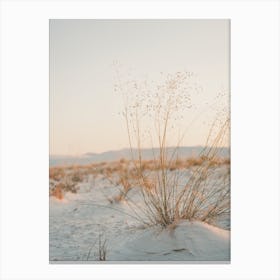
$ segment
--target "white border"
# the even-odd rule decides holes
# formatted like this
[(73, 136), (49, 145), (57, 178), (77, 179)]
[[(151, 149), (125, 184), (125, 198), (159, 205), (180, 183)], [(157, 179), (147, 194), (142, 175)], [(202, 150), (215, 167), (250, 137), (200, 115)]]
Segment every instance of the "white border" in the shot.
[[(128, 2), (114, 1), (95, 2), (91, 1), (21, 1), (1, 1), (1, 164), (1, 279), (160, 279), (279, 279), (279, 181), (279, 45), (279, 1), (132, 1)], [(48, 81), (48, 22), (49, 18), (231, 18), (232, 119), (232, 259), (229, 265), (86, 265), (49, 265), (48, 260)]]

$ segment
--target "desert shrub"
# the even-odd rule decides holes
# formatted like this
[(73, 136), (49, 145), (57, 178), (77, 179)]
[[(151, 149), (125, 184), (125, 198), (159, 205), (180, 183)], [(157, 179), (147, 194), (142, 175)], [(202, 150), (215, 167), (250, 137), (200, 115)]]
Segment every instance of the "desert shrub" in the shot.
[(123, 158), (122, 158), (119, 160), (120, 164), (126, 164), (127, 163), (127, 159)]
[(89, 261), (90, 259), (91, 253), (93, 249), (95, 249), (94, 254), (95, 260), (100, 261), (106, 261), (108, 249), (107, 246), (107, 240), (104, 235), (105, 234), (100, 234), (99, 233), (98, 240), (94, 242), (94, 244), (90, 247), (88, 252), (87, 255), (86, 260)]
[(82, 182), (83, 181), (83, 177), (82, 174), (80, 174), (77, 170), (72, 176), (72, 181), (75, 182)]
[(198, 220), (214, 223), (218, 217), (229, 214), (230, 208), (230, 190), (229, 185), (230, 181), (229, 172), (229, 166), (221, 170), (219, 166), (212, 165), (218, 160), (216, 157), (215, 150), (212, 146), (207, 154), (199, 164), (192, 165), (193, 169), (189, 169), (190, 175), (188, 176), (178, 169), (166, 168), (165, 164), (157, 171), (148, 175), (142, 173), (140, 177), (142, 186), (141, 190), (144, 203), (144, 207), (140, 208), (132, 203), (132, 207), (136, 207), (140, 217), (148, 224), (155, 225), (160, 225), (164, 227), (168, 226), (181, 219)]
[(60, 184), (56, 184), (54, 187), (54, 188), (51, 189), (50, 194), (50, 195), (55, 197), (60, 200), (62, 200), (64, 197), (63, 188), (63, 184), (59, 183)]
[[(217, 153), (218, 147), (221, 146), (229, 130), (229, 120), (226, 116), (223, 124), (219, 124), (217, 133), (213, 138), (214, 133), (211, 127), (206, 146), (199, 158), (192, 158), (186, 161), (186, 167), (192, 167), (190, 176), (183, 176), (179, 169), (183, 167), (183, 163), (179, 158), (178, 151), (180, 140), (170, 155), (167, 145), (169, 132), (174, 128), (176, 119), (180, 118), (181, 111), (191, 107), (191, 100), (185, 83), (192, 74), (183, 72), (172, 75), (168, 75), (165, 82), (155, 88), (153, 93), (144, 86), (133, 81), (129, 91), (123, 84), (116, 88), (122, 92), (124, 100), (124, 109), (123, 114), (126, 126), (133, 164), (137, 174), (135, 185), (142, 186), (141, 190), (144, 206), (139, 208), (139, 205), (131, 201), (130, 205), (134, 210), (138, 219), (142, 219), (144, 223), (166, 227), (181, 219), (195, 219), (209, 222), (220, 216), (229, 212), (229, 171), (225, 176), (214, 178), (215, 164), (218, 160)], [(148, 164), (144, 161), (142, 148), (143, 142), (147, 141), (147, 135), (150, 135), (150, 140), (153, 146), (155, 138), (160, 153), (154, 155), (153, 162)], [(143, 127), (143, 122), (153, 124), (152, 128)], [(136, 157), (132, 151), (135, 144), (137, 151)], [(148, 168), (154, 169), (150, 172), (146, 172)]]
[(187, 167), (196, 166), (198, 166), (202, 164), (206, 159), (204, 156), (199, 156), (201, 157), (192, 157), (187, 159), (186, 162)]
[(50, 196), (53, 196), (60, 200), (64, 198), (66, 192), (77, 193), (78, 189), (77, 183), (72, 181), (72, 177), (68, 176), (67, 176), (63, 178), (63, 180), (56, 184), (50, 184)]
[(65, 177), (65, 172), (64, 168), (60, 167), (53, 167), (49, 169), (49, 178), (54, 180), (57, 181), (58, 181)]
[(97, 259), (97, 260), (102, 261), (106, 261), (107, 253), (107, 241), (106, 239), (101, 236), (103, 235), (99, 235), (98, 244), (98, 250), (95, 255)]
[(115, 196), (112, 198), (108, 198), (108, 199), (111, 203), (115, 202), (119, 202), (125, 199), (126, 199), (128, 193), (131, 189), (133, 185), (133, 171), (132, 171), (127, 168), (123, 169), (124, 168), (117, 168), (113, 170), (115, 171), (113, 172), (107, 172), (109, 171), (103, 173), (104, 178), (107, 180), (119, 190), (119, 194)]

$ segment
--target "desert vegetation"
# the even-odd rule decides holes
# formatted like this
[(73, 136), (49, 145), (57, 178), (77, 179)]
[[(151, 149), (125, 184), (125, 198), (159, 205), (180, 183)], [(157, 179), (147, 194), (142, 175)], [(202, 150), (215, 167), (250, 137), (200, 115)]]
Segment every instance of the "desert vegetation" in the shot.
[[(124, 107), (121, 113), (126, 129), (130, 151), (130, 156), (116, 161), (108, 161), (92, 163), (85, 165), (50, 167), (49, 173), (50, 181), (50, 197), (60, 201), (72, 200), (74, 195), (78, 197), (76, 207), (70, 211), (74, 217), (78, 213), (86, 213), (96, 222), (98, 227), (104, 223), (107, 233), (114, 230), (111, 236), (115, 236), (120, 228), (129, 228), (128, 235), (140, 226), (144, 229), (158, 228), (174, 232), (184, 223), (200, 222), (220, 227), (226, 230), (230, 229), (230, 154), (223, 156), (219, 153), (220, 147), (228, 146), (229, 137), (230, 121), (227, 111), (219, 112), (209, 128), (205, 146), (198, 155), (185, 157), (180, 154), (180, 148), (183, 141), (192, 132), (186, 124), (185, 111), (193, 109), (192, 94), (199, 92), (199, 87), (192, 81), (193, 73), (185, 72), (178, 72), (172, 75), (168, 74), (163, 79), (163, 83), (149, 85), (146, 81), (138, 82), (134, 80), (122, 82), (120, 76), (114, 90), (123, 98)], [(103, 236), (95, 234), (95, 240), (92, 246), (88, 250), (88, 239), (81, 259), (90, 260), (94, 249), (94, 260), (105, 261), (111, 258), (120, 258), (117, 251), (108, 256), (114, 244)], [(164, 254), (190, 254), (187, 258), (192, 258), (195, 254), (187, 248), (179, 246)], [(152, 152), (150, 159), (145, 159), (143, 150), (148, 146)], [(111, 229), (108, 221), (112, 220), (119, 227)], [(123, 224), (127, 219), (133, 224), (132, 228)], [(176, 134), (176, 146), (170, 145)], [(183, 255), (177, 258), (185, 258)]]
[[(187, 72), (178, 72), (172, 75), (168, 74), (161, 85), (148, 85), (146, 81), (140, 83), (134, 80), (122, 82), (118, 71), (118, 83), (114, 90), (122, 96), (124, 103), (124, 108), (122, 114), (126, 127), (131, 153), (131, 159), (123, 158), (116, 162), (103, 162), (82, 166), (58, 167), (50, 168), (50, 180), (51, 184), (50, 195), (61, 200), (66, 192), (76, 193), (85, 176), (100, 177), (118, 189), (118, 193), (111, 197), (106, 197), (110, 203), (116, 203), (124, 200), (128, 200), (135, 216), (146, 224), (159, 225), (166, 227), (182, 219), (194, 219), (209, 222), (229, 212), (229, 202), (230, 158), (220, 158), (217, 151), (228, 140), (229, 128), (229, 119), (226, 114), (214, 121), (210, 129), (205, 148), (198, 157), (182, 158), (178, 152), (178, 147), (188, 131), (183, 131), (177, 141), (177, 146), (170, 150), (168, 146), (169, 137), (173, 137), (175, 128), (180, 126), (184, 111), (193, 107), (191, 98), (193, 91), (197, 92), (197, 85), (192, 82), (193, 73)], [(140, 187), (141, 195), (144, 203), (139, 207), (131, 200), (127, 199), (128, 194), (134, 187)], [(142, 153), (143, 145), (149, 143), (153, 150), (155, 144), (159, 153), (153, 152), (154, 156), (149, 160), (144, 160)], [(214, 168), (222, 165), (227, 166), (227, 170), (217, 178), (213, 179)], [(136, 154), (131, 151), (136, 147)]]
[[(185, 110), (192, 107), (192, 101), (193, 87), (197, 92), (197, 87), (192, 81), (193, 73), (187, 72), (178, 72), (173, 75), (169, 74), (164, 78), (164, 82), (155, 86), (152, 92), (146, 82), (142, 83), (131, 81), (124, 83), (119, 82), (115, 90), (120, 92), (124, 101), (123, 115), (126, 125), (130, 148), (137, 147), (136, 161), (131, 152), (137, 180), (136, 184), (141, 186), (141, 192), (144, 203), (140, 209), (136, 204), (131, 204), (138, 216), (145, 224), (158, 225), (166, 227), (182, 219), (206, 221), (210, 222), (219, 216), (229, 212), (229, 176), (230, 172), (226, 171), (221, 180), (210, 178), (213, 171), (212, 165), (218, 164), (220, 160), (217, 156), (217, 148), (224, 145), (229, 136), (229, 118), (225, 115), (216, 119), (213, 123), (208, 136), (205, 148), (200, 157), (183, 162), (178, 152), (178, 148), (188, 131), (183, 131), (171, 153), (168, 148), (169, 137), (174, 137), (174, 130), (179, 127), (180, 121), (183, 117)], [(143, 162), (142, 146), (148, 143), (152, 147), (159, 147), (159, 153), (149, 162)], [(187, 167), (185, 165), (194, 166), (189, 177), (177, 170)], [(147, 173), (147, 165), (153, 170)], [(227, 158), (221, 161), (226, 162)]]
[[(139, 185), (139, 171), (134, 166), (139, 166), (139, 162), (129, 160), (121, 159), (118, 161), (113, 161), (101, 164), (97, 163), (79, 166), (50, 167), (49, 177), (50, 195), (62, 200), (67, 192), (76, 193), (79, 191), (79, 185), (85, 181), (87, 181), (89, 177), (95, 178), (99, 177), (101, 180), (106, 181), (120, 191), (119, 196), (112, 198), (107, 197), (111, 203), (120, 201), (128, 198), (126, 197), (130, 189)], [(196, 168), (207, 165), (208, 169), (212, 168), (212, 169), (225, 166), (229, 169), (231, 159), (217, 156), (211, 159), (204, 156), (197, 156), (199, 157), (182, 158), (178, 158), (167, 166), (165, 166), (166, 170), (170, 172), (176, 171), (187, 172), (191, 170), (193, 173)], [(156, 160), (142, 160), (141, 165), (141, 172), (146, 174), (142, 186), (148, 189), (152, 189), (154, 179), (152, 180), (153, 175), (160, 170), (160, 162)], [(78, 180), (75, 178), (84, 178)]]

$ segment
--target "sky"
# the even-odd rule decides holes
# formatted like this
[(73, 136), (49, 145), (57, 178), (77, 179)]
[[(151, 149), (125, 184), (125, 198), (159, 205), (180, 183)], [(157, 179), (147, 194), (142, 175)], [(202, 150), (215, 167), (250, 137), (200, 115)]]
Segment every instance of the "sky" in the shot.
[[(191, 83), (196, 84), (199, 90), (192, 93), (192, 101), (196, 106), (190, 110), (186, 108), (183, 119), (180, 123), (180, 131), (185, 130), (184, 126), (189, 127), (186, 136), (181, 144), (185, 146), (204, 145), (211, 125), (216, 116), (217, 112), (224, 108), (229, 112), (230, 50), (230, 20), (92, 20), (60, 20), (52, 19), (50, 23), (50, 155), (79, 155), (89, 152), (101, 153), (105, 151), (122, 149), (129, 146), (125, 121), (121, 113), (124, 106), (123, 98), (113, 90), (117, 81), (116, 71), (120, 74), (123, 82), (132, 78), (137, 81), (144, 80), (159, 84), (163, 83), (162, 73), (171, 74), (187, 71), (194, 73)], [(178, 137), (170, 135), (168, 145), (176, 145)], [(151, 124), (143, 122), (143, 126)]]

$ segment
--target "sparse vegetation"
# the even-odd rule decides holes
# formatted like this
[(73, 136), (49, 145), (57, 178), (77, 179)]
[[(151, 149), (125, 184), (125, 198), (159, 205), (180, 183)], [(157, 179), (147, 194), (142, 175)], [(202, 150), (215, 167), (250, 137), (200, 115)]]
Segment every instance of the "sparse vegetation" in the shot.
[[(75, 181), (73, 181), (73, 177), (68, 175), (64, 175), (64, 177), (59, 177), (59, 181), (50, 181), (50, 196), (53, 196), (60, 200), (62, 200), (63, 199), (66, 192), (77, 193), (78, 189), (77, 182)], [(63, 171), (64, 172), (60, 171), (63, 170), (62, 168), (58, 168), (60, 173), (58, 174), (67, 174)], [(52, 172), (56, 173), (56, 168), (51, 168)], [(53, 180), (51, 177), (50, 180)]]
[[(136, 219), (147, 225), (160, 225), (164, 227), (174, 226), (181, 219), (206, 221), (214, 224), (216, 219), (224, 215), (228, 215), (230, 210), (230, 170), (230, 159), (218, 157), (218, 147), (221, 147), (229, 132), (229, 119), (224, 120), (224, 124), (218, 123), (218, 133), (215, 129), (215, 124), (211, 127), (205, 148), (200, 155), (187, 158), (182, 158), (178, 152), (182, 138), (178, 139), (178, 144), (172, 151), (167, 146), (170, 130), (176, 125), (175, 121), (182, 110), (191, 106), (191, 100), (183, 83), (192, 75), (188, 73), (178, 73), (174, 76), (168, 76), (167, 82), (158, 87), (153, 97), (150, 92), (145, 97), (145, 87), (134, 83), (134, 88), (137, 92), (135, 100), (130, 105), (131, 99), (124, 95), (125, 105), (123, 114), (126, 125), (131, 152), (131, 159), (123, 158), (115, 162), (104, 162), (81, 166), (50, 168), (51, 190), (50, 194), (62, 200), (65, 192), (77, 192), (78, 184), (84, 180), (85, 176), (100, 176), (118, 189), (118, 194), (107, 198), (110, 203), (114, 203), (126, 200)], [(158, 152), (156, 153), (154, 147), (154, 158), (147, 160), (143, 160), (142, 143), (147, 140), (149, 134), (151, 142), (156, 139)], [(134, 187), (139, 187), (143, 203), (139, 205), (132, 199), (128, 199), (128, 194)], [(99, 237), (99, 260), (106, 260), (106, 242)], [(146, 126), (143, 134), (142, 116), (147, 117), (148, 114), (151, 119), (153, 135)], [(133, 153), (133, 146), (137, 147), (137, 153)], [(219, 168), (219, 175), (215, 172)], [(141, 96), (139, 91), (141, 87)]]
[[(212, 172), (212, 167), (220, 163), (217, 154), (217, 147), (222, 145), (229, 128), (229, 121), (227, 117), (217, 134), (212, 140), (215, 122), (211, 129), (207, 141), (210, 148), (205, 150), (199, 158), (187, 160), (187, 165), (196, 167), (191, 172), (190, 179), (186, 176), (182, 178), (182, 173), (178, 172), (184, 165), (179, 157), (178, 148), (183, 137), (179, 139), (177, 146), (170, 155), (167, 144), (169, 133), (174, 127), (183, 110), (192, 106), (190, 96), (186, 84), (192, 74), (186, 72), (182, 73), (178, 72), (174, 75), (168, 75), (163, 85), (158, 85), (152, 94), (146, 87), (133, 81), (132, 91), (127, 91), (121, 83), (118, 88), (123, 96), (125, 104), (123, 114), (125, 120), (132, 158), (137, 172), (138, 185), (143, 186), (141, 190), (144, 203), (144, 207), (139, 208), (137, 204), (131, 203), (131, 206), (138, 217), (148, 224), (159, 225), (166, 227), (181, 219), (208, 221), (212, 220), (225, 213), (229, 212), (229, 176), (224, 176), (224, 180), (213, 179)], [(148, 166), (154, 168), (153, 172), (146, 172), (147, 164), (143, 163), (142, 146), (146, 139), (149, 134), (152, 147), (155, 140), (159, 149), (159, 155), (154, 157), (153, 161), (149, 162)], [(143, 128), (143, 119), (148, 117), (150, 123), (154, 124), (154, 127)], [(135, 160), (132, 150), (133, 145), (137, 147), (138, 152)]]
[(107, 253), (107, 240), (104, 238), (103, 240), (103, 236), (99, 234), (98, 245), (98, 250), (95, 254), (95, 255), (97, 259), (97, 260), (102, 261), (106, 261)]
[[(135, 167), (140, 163), (136, 160), (133, 162), (127, 159), (121, 159), (120, 161), (110, 162), (101, 165), (97, 163), (80, 166), (50, 167), (50, 183), (49, 181), (50, 189), (50, 195), (62, 199), (65, 192), (69, 192), (76, 193), (78, 190), (78, 183), (82, 182), (91, 174), (94, 178), (99, 175), (117, 188), (118, 188), (120, 192), (119, 196), (108, 198), (112, 203), (120, 201), (127, 198), (128, 192), (139, 183), (138, 172)], [(204, 162), (208, 161), (209, 166), (214, 167), (228, 166), (231, 163), (229, 158), (216, 157), (210, 160), (203, 156), (197, 156), (199, 157), (183, 158), (179, 158), (169, 164), (166, 168), (170, 171), (182, 170), (182, 171), (202, 165)], [(150, 179), (146, 176), (144, 186), (150, 189), (154, 184), (152, 177), (152, 173), (158, 171), (160, 167), (159, 161), (155, 160), (142, 160), (142, 172), (149, 174)]]
[(49, 171), (49, 178), (53, 180), (58, 181), (65, 177), (65, 171), (63, 167), (56, 167), (54, 168), (50, 168)]
[(62, 200), (64, 196), (63, 192), (63, 188), (61, 183), (57, 184), (50, 190), (50, 195), (55, 197), (60, 200)]
[[(107, 262), (175, 262), (227, 263), (231, 260), (230, 249), (230, 153), (229, 132), (230, 126), (229, 107), (230, 71), (230, 20), (143, 20), (139, 19), (109, 20), (49, 20), (50, 87), (49, 152), (49, 247), (48, 254), (50, 263), (96, 263), (100, 265)], [(18, 245), (17, 232), (9, 231), (16, 250)], [(10, 207), (16, 209), (18, 199), (9, 199)], [(30, 223), (22, 219), (19, 225), (28, 227)], [(30, 211), (24, 211), (21, 216), (29, 218)], [(40, 197), (35, 196), (36, 206), (41, 202)], [(16, 158), (11, 155), (9, 163)], [(32, 115), (36, 118), (37, 108)], [(36, 194), (31, 187), (31, 194)], [(36, 233), (36, 226), (31, 228)], [(10, 250), (9, 255), (16, 253)], [(24, 251), (17, 255), (24, 255)]]
[[(98, 240), (91, 245), (87, 254), (86, 261), (89, 261), (91, 256), (92, 250), (95, 249), (94, 254), (95, 260), (100, 261), (106, 261), (107, 253), (108, 252), (107, 245), (107, 240), (104, 236), (104, 234), (99, 234), (98, 236)], [(96, 244), (97, 242), (97, 246)]]

